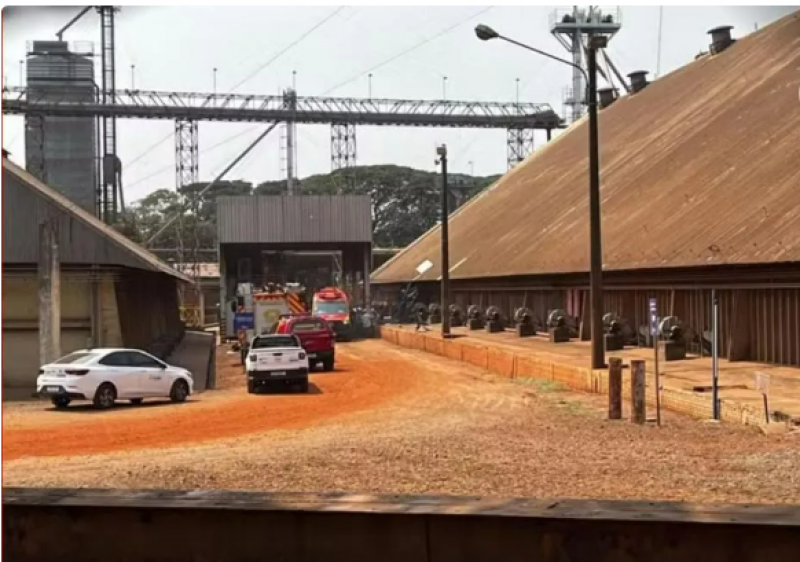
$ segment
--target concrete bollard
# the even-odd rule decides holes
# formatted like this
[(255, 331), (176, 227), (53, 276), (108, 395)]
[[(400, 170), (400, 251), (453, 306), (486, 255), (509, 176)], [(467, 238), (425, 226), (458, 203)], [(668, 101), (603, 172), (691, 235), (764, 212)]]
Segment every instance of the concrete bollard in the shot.
[(643, 425), (646, 421), (646, 364), (644, 360), (631, 360), (631, 422)]
[(621, 358), (613, 357), (609, 359), (609, 376), (608, 380), (609, 396), (609, 405), (608, 418), (611, 420), (618, 420), (622, 419), (622, 368), (623, 364)]

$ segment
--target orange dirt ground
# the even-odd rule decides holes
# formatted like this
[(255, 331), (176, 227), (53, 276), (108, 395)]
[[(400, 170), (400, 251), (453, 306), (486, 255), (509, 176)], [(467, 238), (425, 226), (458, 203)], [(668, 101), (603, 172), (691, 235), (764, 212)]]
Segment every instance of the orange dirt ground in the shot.
[[(358, 355), (339, 353), (335, 373), (312, 373), (309, 394), (278, 394), (267, 397), (247, 394), (244, 390), (244, 375), (237, 355), (226, 354), (226, 347), (220, 347), (218, 358), (218, 381), (221, 391), (201, 394), (181, 406), (156, 402), (139, 407), (122, 405), (108, 411), (96, 411), (81, 404), (59, 412), (39, 402), (16, 411), (4, 411), (2, 452), (5, 463), (23, 457), (96, 454), (152, 447), (167, 447), (256, 433), (274, 429), (297, 429), (312, 426), (341, 415), (370, 409), (413, 388), (414, 368), (407, 362), (389, 358), (379, 363), (359, 361)], [(37, 406), (39, 411), (30, 411)]]

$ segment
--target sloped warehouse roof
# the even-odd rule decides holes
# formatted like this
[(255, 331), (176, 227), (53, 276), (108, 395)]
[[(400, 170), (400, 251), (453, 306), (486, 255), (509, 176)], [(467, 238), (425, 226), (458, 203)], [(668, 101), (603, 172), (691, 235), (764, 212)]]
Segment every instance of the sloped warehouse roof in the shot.
[[(624, 97), (599, 113), (604, 269), (613, 270), (800, 261), (800, 11), (742, 39), (717, 55), (705, 56), (656, 81), (638, 93)], [(588, 122), (577, 123), (450, 216), (450, 273), (453, 279), (583, 272), (588, 271), (589, 255), (588, 201)], [(440, 279), (440, 230), (436, 226), (375, 272), (372, 279), (378, 283)], [(420, 276), (415, 269), (427, 259), (434, 265)]]
[(3, 158), (3, 191), (2, 195), (3, 215), (3, 265), (36, 263), (38, 259), (38, 224), (46, 215), (59, 217), (62, 238), (61, 259), (64, 264), (124, 266), (164, 273), (187, 283), (194, 283), (190, 278), (169, 266), (154, 255), (65, 197), (7, 158)]

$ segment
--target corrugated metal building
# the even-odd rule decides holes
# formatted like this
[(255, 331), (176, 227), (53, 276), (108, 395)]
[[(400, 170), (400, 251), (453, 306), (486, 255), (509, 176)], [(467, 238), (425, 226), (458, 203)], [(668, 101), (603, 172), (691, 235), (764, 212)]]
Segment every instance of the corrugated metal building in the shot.
[[(622, 98), (600, 112), (601, 177), (606, 311), (619, 313), (637, 326), (645, 322), (648, 297), (657, 296), (661, 313), (676, 315), (698, 333), (710, 329), (710, 289), (720, 289), (723, 354), (734, 360), (745, 359), (800, 366), (800, 101), (798, 97), (798, 69), (800, 65), (800, 13), (796, 13), (738, 41), (718, 54), (706, 55), (647, 86), (644, 90)], [(530, 306), (541, 317), (556, 306), (586, 320), (589, 252), (587, 122), (583, 119), (450, 216), (450, 268), (455, 300), (461, 304), (499, 305), (509, 314), (518, 306)], [(372, 275), (390, 300), (403, 282), (418, 281), (426, 298), (435, 299), (440, 274), (439, 227), (428, 232)], [(415, 269), (427, 259), (434, 265), (421, 276)]]
[(90, 346), (124, 346), (144, 349), (164, 357), (183, 335), (177, 299), (177, 283), (191, 281), (95, 217), (6, 158), (3, 158), (3, 291), (3, 388), (12, 392), (33, 390), (39, 364), (39, 307), (37, 269), (40, 255), (39, 236), (40, 224), (47, 220), (56, 226), (59, 240), (61, 311), (61, 353)]
[(359, 300), (363, 297), (354, 293), (369, 293), (369, 283), (362, 284), (362, 291), (355, 291), (363, 279), (369, 280), (372, 260), (372, 227), (371, 200), (368, 195), (288, 195), (284, 196), (230, 196), (217, 198), (217, 213), (222, 313), (227, 319), (225, 326), (226, 334), (232, 334), (232, 316), (230, 312), (230, 302), (235, 296), (237, 283), (251, 283), (262, 285), (271, 282), (280, 284), (298, 282), (312, 290), (333, 283), (334, 271), (341, 271), (340, 284)]

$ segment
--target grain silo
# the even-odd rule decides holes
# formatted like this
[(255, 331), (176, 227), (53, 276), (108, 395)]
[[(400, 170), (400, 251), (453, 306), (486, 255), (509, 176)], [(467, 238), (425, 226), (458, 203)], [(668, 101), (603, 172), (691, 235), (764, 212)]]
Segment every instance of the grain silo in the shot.
[[(91, 213), (96, 214), (98, 138), (95, 119), (82, 117), (62, 117), (27, 115), (26, 120), (26, 166), (30, 172), (42, 178), (48, 184)], [(28, 48), (27, 69), (28, 98), (52, 101), (92, 101), (97, 99), (91, 43), (74, 44), (72, 50), (68, 43), (60, 41), (34, 41)]]

